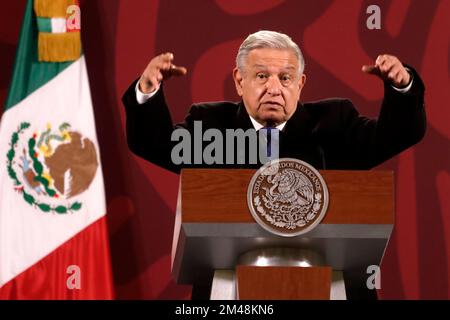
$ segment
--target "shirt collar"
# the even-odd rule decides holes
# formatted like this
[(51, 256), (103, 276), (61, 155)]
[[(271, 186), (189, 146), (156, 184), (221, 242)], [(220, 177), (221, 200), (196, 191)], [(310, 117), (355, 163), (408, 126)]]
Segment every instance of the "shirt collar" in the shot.
[[(251, 116), (249, 115), (251, 121), (256, 131), (257, 131), (264, 127), (263, 125), (262, 125), (258, 122)], [(286, 124), (286, 122), (284, 122), (277, 126), (276, 127), (277, 129), (281, 131), (284, 127)]]

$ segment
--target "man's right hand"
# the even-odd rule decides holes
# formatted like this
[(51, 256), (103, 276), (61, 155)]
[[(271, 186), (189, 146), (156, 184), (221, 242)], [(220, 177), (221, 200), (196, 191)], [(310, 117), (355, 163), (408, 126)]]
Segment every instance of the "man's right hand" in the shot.
[(174, 55), (171, 53), (164, 53), (153, 58), (148, 65), (144, 71), (140, 79), (139, 83), (139, 87), (142, 92), (146, 94), (153, 92), (158, 89), (162, 80), (166, 80), (173, 76), (181, 76), (187, 74), (187, 69), (184, 67), (179, 67), (173, 64)]

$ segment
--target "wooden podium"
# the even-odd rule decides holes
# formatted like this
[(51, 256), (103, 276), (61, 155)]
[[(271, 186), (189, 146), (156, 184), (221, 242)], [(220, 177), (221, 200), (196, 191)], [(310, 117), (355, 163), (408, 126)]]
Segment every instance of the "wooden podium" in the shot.
[[(177, 283), (199, 285), (212, 283), (211, 299), (346, 299), (345, 288), (365, 286), (368, 278), (367, 267), (380, 264), (394, 224), (393, 172), (384, 171), (319, 171), (327, 184), (329, 193), (329, 206), (323, 221), (313, 230), (300, 236), (287, 238), (271, 234), (256, 223), (249, 211), (247, 203), (247, 187), (256, 170), (244, 169), (184, 169), (181, 174), (172, 251), (172, 274)], [(294, 256), (312, 258), (303, 266), (299, 259), (288, 260)], [(268, 259), (279, 263), (260, 264)], [(283, 258), (277, 259), (278, 252), (282, 254)]]

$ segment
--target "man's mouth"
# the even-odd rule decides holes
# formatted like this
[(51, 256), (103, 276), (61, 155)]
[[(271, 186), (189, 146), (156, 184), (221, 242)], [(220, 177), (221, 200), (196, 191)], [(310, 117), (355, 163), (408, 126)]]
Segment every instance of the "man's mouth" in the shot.
[(270, 108), (281, 108), (279, 107), (283, 108), (283, 105), (281, 103), (274, 101), (265, 101), (260, 104)]

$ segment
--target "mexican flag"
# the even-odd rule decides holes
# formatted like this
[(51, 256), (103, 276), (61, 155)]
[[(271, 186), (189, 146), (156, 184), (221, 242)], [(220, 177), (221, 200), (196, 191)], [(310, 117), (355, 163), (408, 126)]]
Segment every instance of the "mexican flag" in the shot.
[(13, 76), (7, 101), (0, 125), (0, 299), (113, 299), (112, 276), (106, 220), (106, 211), (102, 169), (85, 60), (82, 53), (80, 35), (80, 10), (75, 0), (28, 0), (19, 42)]

